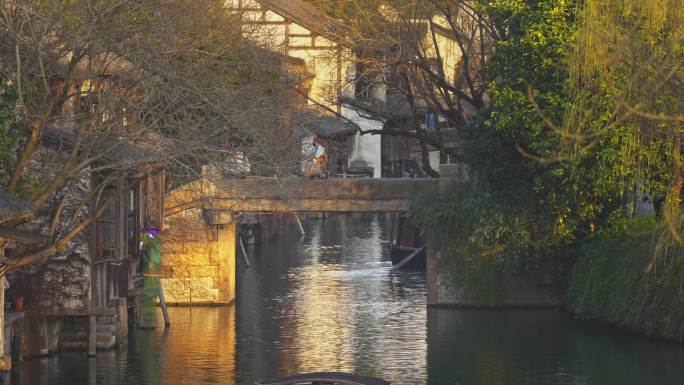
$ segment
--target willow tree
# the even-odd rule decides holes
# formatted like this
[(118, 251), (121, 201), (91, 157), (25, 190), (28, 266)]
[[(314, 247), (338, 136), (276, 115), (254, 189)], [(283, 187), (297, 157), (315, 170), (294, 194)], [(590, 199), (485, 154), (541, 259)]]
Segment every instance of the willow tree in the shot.
[(582, 251), (569, 280), (568, 303), (583, 317), (599, 318), (627, 328), (682, 341), (684, 337), (684, 300), (681, 289), (684, 278), (684, 248), (680, 208), (682, 189), (682, 132), (684, 117), (684, 3), (680, 0), (586, 0), (581, 8), (575, 53), (570, 58), (571, 79), (576, 98), (564, 124), (568, 156), (577, 159), (596, 152), (608, 143), (613, 143), (613, 152), (602, 151), (602, 159), (613, 164), (615, 172), (605, 175), (604, 184), (621, 184), (625, 194), (643, 198), (646, 192), (662, 205), (662, 221), (645, 228), (641, 224), (622, 231), (605, 234), (590, 241)]
[(683, 0), (652, 0), (646, 1), (626, 0), (590, 1), (585, 2), (580, 14), (579, 27), (575, 52), (570, 61), (572, 87), (576, 90), (573, 107), (567, 114), (563, 132), (573, 155), (581, 157), (601, 147), (606, 141), (620, 142), (618, 152), (605, 154), (615, 166), (616, 174), (606, 176), (623, 182), (625, 191), (648, 191), (657, 203), (664, 197), (664, 218), (672, 230), (679, 217), (682, 188), (682, 131), (684, 120), (684, 10)]

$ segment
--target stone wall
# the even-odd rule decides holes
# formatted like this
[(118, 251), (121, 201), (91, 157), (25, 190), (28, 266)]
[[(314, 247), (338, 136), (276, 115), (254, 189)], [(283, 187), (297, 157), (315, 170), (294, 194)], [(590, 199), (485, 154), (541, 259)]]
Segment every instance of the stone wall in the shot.
[(169, 304), (186, 305), (224, 305), (232, 303), (235, 297), (235, 224), (231, 218), (226, 221), (231, 223), (211, 224), (204, 211), (198, 208), (184, 211), (165, 218), (161, 249), (162, 255), (161, 280), (166, 299)]
[[(90, 277), (90, 256), (89, 233), (86, 229), (69, 242), (62, 252), (49, 257), (44, 261), (10, 272), (8, 276), (10, 283), (10, 292), (15, 296), (24, 296), (28, 308), (52, 309), (83, 309), (89, 307)], [(33, 220), (22, 227), (41, 234), (48, 234), (52, 212), (64, 195), (68, 194), (57, 232), (63, 232), (76, 210), (87, 200), (90, 187), (90, 172), (84, 172), (80, 179), (73, 184), (70, 189), (61, 189), (42, 207), (38, 208)], [(41, 146), (33, 155), (28, 165), (29, 173), (39, 184), (53, 179), (56, 172), (54, 165), (64, 164), (67, 154), (51, 147)], [(85, 220), (89, 214), (87, 203), (78, 216), (77, 221)], [(7, 246), (12, 248), (21, 246), (16, 244)]]
[(458, 268), (452, 266), (446, 267), (446, 263), (453, 263), (445, 260), (451, 257), (447, 251), (428, 249), (427, 264), (427, 300), (429, 306), (480, 307), (558, 307), (562, 305), (563, 291), (562, 279), (559, 269), (555, 268), (553, 262), (525, 273), (506, 273), (497, 278), (495, 293), (482, 293), (482, 288), (473, 289), (466, 286), (456, 278), (451, 269)]
[[(490, 282), (481, 281), (468, 287), (468, 283), (460, 281), (458, 276), (466, 269), (460, 269), (463, 260), (459, 261), (452, 251), (440, 250), (430, 242), (428, 246), (427, 263), (427, 297), (428, 305), (437, 306), (480, 307), (556, 307), (561, 305), (563, 296), (563, 283), (564, 279), (558, 261), (550, 260), (543, 266), (521, 273), (503, 273), (486, 277)], [(467, 183), (470, 179), (467, 167), (462, 164), (441, 164), (439, 170), (442, 176), (439, 185), (439, 189), (448, 189), (455, 183)]]

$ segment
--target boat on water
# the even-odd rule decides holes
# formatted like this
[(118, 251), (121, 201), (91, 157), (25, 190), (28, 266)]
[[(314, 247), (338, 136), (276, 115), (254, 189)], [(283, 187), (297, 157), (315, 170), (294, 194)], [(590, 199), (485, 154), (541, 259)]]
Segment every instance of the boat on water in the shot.
[(367, 376), (349, 373), (333, 372), (316, 372), (314, 373), (307, 373), (294, 375), (273, 380), (264, 380), (255, 382), (255, 385), (294, 385), (301, 384), (324, 385), (331, 385), (335, 384), (346, 385), (391, 385), (391, 383), (383, 379)]
[(427, 249), (426, 243), (427, 239), (425, 232), (418, 226), (405, 214), (399, 214), (394, 216), (392, 223), (390, 249), (391, 260), (395, 270), (401, 269), (426, 271)]

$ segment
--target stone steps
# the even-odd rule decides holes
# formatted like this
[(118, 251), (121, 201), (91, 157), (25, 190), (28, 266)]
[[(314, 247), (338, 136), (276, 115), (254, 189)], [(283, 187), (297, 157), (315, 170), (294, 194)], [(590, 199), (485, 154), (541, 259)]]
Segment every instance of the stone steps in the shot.
[(97, 335), (106, 334), (111, 335), (115, 335), (116, 331), (116, 326), (112, 324), (100, 324), (98, 323), (96, 327), (96, 331)]
[(102, 336), (98, 335), (96, 345), (98, 350), (99, 349), (103, 350), (112, 349), (116, 344), (116, 337), (115, 335), (107, 336)]
[[(88, 346), (89, 332), (86, 325), (71, 325), (64, 328), (62, 333), (61, 344), (62, 349), (69, 350), (87, 350)], [(98, 350), (104, 350), (111, 349), (117, 344), (115, 320), (113, 316), (97, 317), (96, 334), (96, 345)]]
[[(116, 336), (97, 336), (96, 346), (98, 350), (105, 350), (112, 349), (116, 344)], [(72, 341), (74, 340), (64, 341), (64, 339), (61, 343), (61, 348), (65, 350), (87, 350), (88, 346), (87, 338), (86, 340)]]

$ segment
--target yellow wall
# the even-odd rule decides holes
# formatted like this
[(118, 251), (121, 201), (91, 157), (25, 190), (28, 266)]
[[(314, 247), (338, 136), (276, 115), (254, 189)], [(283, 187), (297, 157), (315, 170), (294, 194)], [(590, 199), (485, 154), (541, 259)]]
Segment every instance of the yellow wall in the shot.
[[(459, 67), (462, 58), (462, 54), (456, 41), (440, 33), (436, 33), (436, 44), (432, 43), (430, 44), (438, 47), (442, 61), (442, 68), (445, 74), (445, 78), (452, 84), (456, 82), (456, 77), (459, 73)], [(438, 25), (442, 25), (448, 32), (451, 28), (447, 20), (440, 17), (436, 17), (433, 21)]]
[[(241, 11), (246, 22), (244, 29), (246, 36), (266, 47), (292, 57), (304, 59), (308, 72), (316, 76), (312, 80), (309, 92), (309, 104), (313, 105), (320, 104), (334, 110), (339, 110), (339, 98), (341, 89), (349, 84), (347, 71), (352, 68), (349, 50), (338, 51), (338, 45), (324, 36), (317, 35), (305, 27), (283, 17), (272, 11), (263, 11), (257, 0), (242, 0), (242, 7), (250, 10)], [(240, 0), (228, 0), (226, 4), (234, 9), (238, 7)]]

